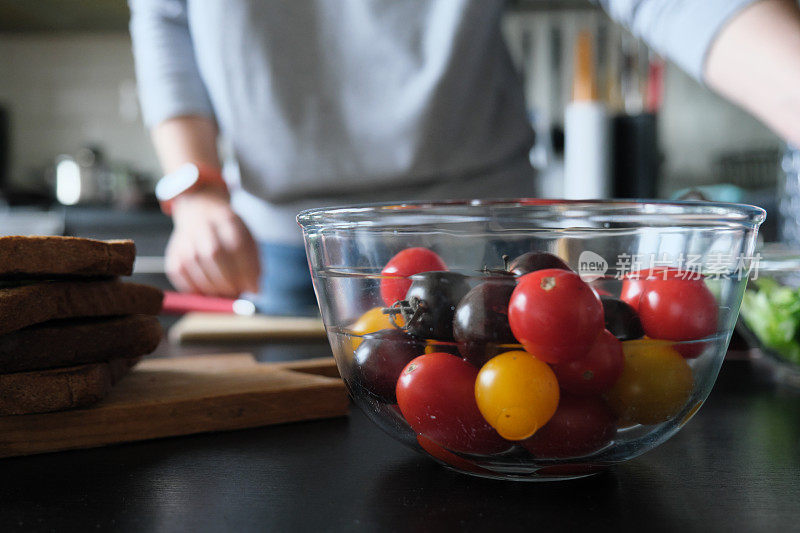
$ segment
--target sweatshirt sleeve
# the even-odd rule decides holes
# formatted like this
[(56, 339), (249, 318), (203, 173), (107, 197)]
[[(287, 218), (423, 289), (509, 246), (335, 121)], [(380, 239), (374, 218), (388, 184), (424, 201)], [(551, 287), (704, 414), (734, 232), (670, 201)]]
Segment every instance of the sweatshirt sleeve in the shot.
[(707, 54), (718, 33), (731, 18), (744, 8), (760, 0), (598, 0), (599, 4), (615, 19), (626, 26), (637, 36), (644, 40), (661, 55), (670, 59), (699, 81), (704, 81), (704, 70)]
[(213, 109), (196, 63), (192, 39), (188, 25), (186, 0), (128, 0), (131, 13), (130, 28), (139, 94), (145, 123), (149, 128), (167, 119), (182, 115), (200, 115), (213, 117)]

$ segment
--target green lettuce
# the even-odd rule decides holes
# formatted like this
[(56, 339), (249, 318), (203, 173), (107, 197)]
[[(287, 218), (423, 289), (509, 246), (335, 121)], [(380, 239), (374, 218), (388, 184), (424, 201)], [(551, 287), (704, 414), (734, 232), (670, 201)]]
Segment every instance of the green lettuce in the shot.
[(781, 285), (772, 278), (763, 278), (754, 282), (756, 290), (749, 289), (745, 293), (741, 308), (741, 314), (747, 327), (753, 332), (764, 345), (793, 363), (800, 364), (800, 288), (794, 288)]

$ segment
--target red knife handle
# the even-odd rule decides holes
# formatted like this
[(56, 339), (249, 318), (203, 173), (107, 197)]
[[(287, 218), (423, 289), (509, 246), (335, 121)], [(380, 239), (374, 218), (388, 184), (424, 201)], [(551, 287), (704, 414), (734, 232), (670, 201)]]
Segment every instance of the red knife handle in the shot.
[(167, 314), (183, 314), (189, 312), (234, 313), (233, 305), (236, 300), (228, 298), (212, 297), (197, 294), (187, 293), (181, 293), (170, 291), (165, 291), (164, 294), (162, 313)]

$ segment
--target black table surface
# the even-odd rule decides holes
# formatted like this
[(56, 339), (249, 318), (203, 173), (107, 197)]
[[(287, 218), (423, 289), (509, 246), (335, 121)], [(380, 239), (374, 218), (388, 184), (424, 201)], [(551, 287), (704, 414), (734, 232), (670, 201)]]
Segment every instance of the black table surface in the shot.
[[(497, 530), (572, 531), (579, 529), (626, 531), (787, 531), (800, 529), (800, 391), (775, 384), (762, 366), (746, 361), (726, 361), (708, 402), (680, 433), (653, 451), (595, 476), (579, 480), (535, 483), (487, 480), (454, 473), (394, 441), (370, 422), (354, 407), (349, 417), (111, 446), (104, 448), (0, 460), (0, 531), (217, 531), (402, 531)], [(253, 350), (261, 360), (295, 359), (330, 354), (325, 343), (248, 346), (209, 346), (193, 349), (161, 346), (160, 356), (185, 353)]]

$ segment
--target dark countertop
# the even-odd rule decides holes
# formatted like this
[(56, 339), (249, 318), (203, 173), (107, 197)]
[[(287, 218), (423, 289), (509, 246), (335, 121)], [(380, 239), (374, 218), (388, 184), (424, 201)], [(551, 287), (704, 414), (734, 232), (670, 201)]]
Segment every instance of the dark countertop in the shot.
[[(522, 530), (547, 531), (585, 529), (624, 531), (796, 531), (800, 484), (800, 392), (774, 385), (761, 367), (747, 361), (727, 361), (707, 403), (679, 434), (655, 450), (594, 477), (574, 481), (534, 483), (492, 481), (453, 473), (390, 439), (354, 408), (350, 417), (222, 433), (199, 435), (0, 461), (0, 530), (229, 531), (365, 531)], [(255, 348), (259, 360), (274, 360), (318, 356), (331, 353), (324, 343), (159, 348), (160, 355), (195, 352), (244, 351)]]

